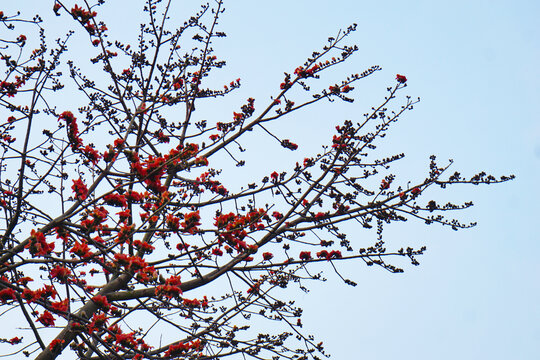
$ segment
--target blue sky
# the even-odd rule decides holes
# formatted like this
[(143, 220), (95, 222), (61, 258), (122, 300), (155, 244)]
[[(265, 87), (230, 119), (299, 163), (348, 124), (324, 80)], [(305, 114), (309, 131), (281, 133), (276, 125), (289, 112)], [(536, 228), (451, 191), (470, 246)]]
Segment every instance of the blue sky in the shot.
[[(220, 26), (229, 36), (215, 44), (216, 54), (227, 60), (229, 65), (217, 76), (229, 80), (242, 78), (242, 89), (218, 105), (230, 113), (241, 105), (246, 97), (253, 96), (262, 104), (275, 92), (285, 71), (291, 72), (341, 28), (357, 22), (358, 28), (348, 41), (359, 46), (357, 54), (347, 63), (321, 80), (321, 85), (338, 82), (343, 75), (360, 72), (370, 65), (380, 65), (384, 70), (357, 85), (354, 104), (334, 103), (316, 107), (273, 127), (278, 134), (287, 134), (302, 147), (297, 160), (287, 152), (266, 159), (262, 167), (251, 161), (253, 173), (289, 167), (289, 162), (302, 159), (302, 152), (315, 151), (331, 134), (330, 130), (345, 119), (358, 119), (384, 96), (386, 87), (393, 85), (396, 73), (405, 74), (409, 80), (405, 93), (423, 100), (397, 124), (377, 150), (382, 154), (405, 152), (406, 156), (393, 170), (404, 180), (423, 180), (430, 155), (435, 153), (441, 161), (452, 158), (455, 170), (469, 176), (482, 170), (498, 175), (516, 174), (513, 182), (491, 186), (460, 186), (445, 192), (444, 196), (459, 201), (473, 200), (475, 207), (461, 214), (461, 219), (479, 222), (477, 228), (455, 232), (445, 228), (409, 223), (389, 227), (386, 231), (387, 244), (428, 245), (419, 267), (405, 266), (405, 274), (394, 275), (356, 263), (347, 265), (343, 271), (360, 285), (354, 288), (344, 286), (328, 271), (331, 282), (313, 285), (310, 295), (298, 294), (298, 301), (305, 304), (304, 328), (323, 340), (334, 359), (535, 359), (540, 357), (540, 287), (539, 235), (540, 125), (538, 101), (540, 97), (540, 32), (537, 21), (540, 11), (540, 3), (536, 1), (337, 1), (333, 2), (228, 0)], [(137, 18), (139, 6), (123, 3), (110, 6), (125, 19)], [(123, 23), (107, 22), (111, 31), (123, 29), (122, 36), (135, 38), (137, 25), (127, 21)], [(34, 12), (39, 2), (29, 1), (18, 6), (24, 11)], [(373, 234), (358, 233), (358, 243), (372, 244)], [(220, 116), (216, 111), (201, 109), (201, 116)], [(252, 144), (266, 141), (255, 137)]]
[(315, 285), (310, 294), (300, 298), (307, 303), (305, 325), (324, 340), (334, 359), (534, 359), (540, 357), (540, 263), (538, 259), (539, 243), (540, 118), (538, 114), (540, 94), (539, 3), (534, 1), (378, 1), (338, 1), (334, 2), (292, 1), (256, 2), (236, 1), (228, 4), (223, 26), (229, 35), (222, 48), (231, 51), (229, 70), (241, 74), (245, 92), (266, 93), (264, 88), (277, 83), (283, 71), (291, 71), (340, 28), (356, 22), (359, 30), (349, 39), (361, 48), (353, 59), (341, 68), (344, 74), (357, 72), (371, 65), (382, 65), (383, 71), (357, 86), (357, 100), (352, 104), (329, 104), (294, 119), (282, 132), (293, 129), (309, 134), (309, 139), (319, 139), (329, 133), (328, 129), (343, 119), (357, 119), (381, 98), (386, 86), (392, 84), (396, 73), (405, 74), (409, 79), (406, 93), (423, 100), (396, 125), (379, 149), (380, 153), (406, 152), (406, 157), (395, 169), (400, 177), (416, 179), (424, 173), (429, 154), (436, 154), (440, 160), (454, 159), (453, 169), (469, 175), (482, 170), (498, 175), (514, 173), (518, 178), (510, 183), (484, 187), (464, 186), (451, 189), (443, 195), (458, 201), (473, 200), (475, 207), (460, 215), (462, 219), (479, 222), (477, 228), (456, 232), (448, 229), (409, 223), (387, 229), (387, 243), (425, 244), (429, 248), (418, 267), (405, 266), (405, 274), (393, 275), (358, 264), (350, 264), (345, 273), (360, 284), (356, 288), (342, 287), (334, 276), (327, 274), (335, 282)]

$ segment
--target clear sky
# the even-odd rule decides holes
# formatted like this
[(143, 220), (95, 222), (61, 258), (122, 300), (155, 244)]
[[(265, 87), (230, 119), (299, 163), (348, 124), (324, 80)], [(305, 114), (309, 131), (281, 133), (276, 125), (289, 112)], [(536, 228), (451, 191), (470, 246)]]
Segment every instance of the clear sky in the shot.
[[(303, 152), (315, 151), (330, 135), (330, 129), (345, 119), (358, 120), (384, 96), (386, 87), (393, 85), (396, 73), (407, 75), (409, 87), (403, 92), (423, 100), (397, 124), (377, 150), (382, 154), (406, 153), (406, 157), (394, 170), (402, 179), (424, 179), (429, 155), (434, 154), (441, 160), (454, 159), (453, 169), (467, 176), (483, 170), (497, 176), (515, 174), (517, 178), (513, 182), (491, 186), (463, 186), (450, 189), (444, 195), (457, 201), (473, 200), (475, 207), (460, 214), (462, 220), (479, 222), (477, 228), (455, 232), (446, 228), (410, 223), (390, 226), (385, 234), (389, 249), (394, 244), (426, 245), (428, 249), (418, 268), (405, 264), (405, 273), (395, 275), (356, 262), (345, 266), (344, 273), (359, 284), (355, 289), (344, 285), (328, 271), (331, 282), (313, 284), (310, 295), (299, 295), (297, 301), (305, 305), (304, 329), (317, 335), (335, 359), (465, 359), (540, 359), (540, 235), (539, 187), (540, 177), (540, 43), (540, 1), (457, 0), (453, 1), (385, 1), (229, 0), (219, 27), (229, 35), (215, 44), (216, 54), (229, 64), (220, 74), (226, 80), (242, 78), (242, 88), (225, 101), (229, 114), (251, 95), (263, 104), (276, 91), (285, 71), (291, 72), (341, 28), (357, 22), (358, 28), (348, 41), (360, 48), (352, 60), (321, 80), (321, 85), (341, 81), (340, 75), (360, 72), (370, 65), (380, 65), (384, 70), (357, 84), (354, 104), (328, 103), (303, 113), (272, 128), (281, 135), (286, 135), (301, 146), (300, 154), (280, 152), (257, 166), (256, 156), (251, 162), (253, 172), (290, 168), (290, 162), (300, 160)], [(111, 2), (111, 20), (107, 23), (112, 34), (116, 29), (135, 44), (140, 1)], [(25, 13), (35, 13), (44, 2), (49, 13), (52, 1), (27, 1), (3, 3), (5, 12), (18, 8)], [(357, 243), (373, 244), (375, 234), (358, 232)], [(199, 109), (207, 117), (220, 115), (210, 110)]]

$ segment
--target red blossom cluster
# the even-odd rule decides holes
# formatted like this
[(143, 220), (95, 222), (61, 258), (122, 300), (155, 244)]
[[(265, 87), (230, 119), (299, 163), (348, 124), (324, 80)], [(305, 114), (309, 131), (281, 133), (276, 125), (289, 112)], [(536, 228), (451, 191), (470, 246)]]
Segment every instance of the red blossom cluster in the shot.
[(208, 306), (208, 300), (206, 296), (204, 296), (202, 301), (197, 299), (192, 299), (192, 300), (185, 298), (183, 300), (183, 305), (189, 308), (207, 308)]
[(39, 289), (34, 291), (30, 289), (26, 288), (23, 290), (22, 295), (21, 293), (23, 299), (30, 303), (31, 302), (35, 302), (40, 299), (44, 299), (45, 300), (49, 298), (55, 299), (57, 294), (56, 290), (50, 285), (46, 285), (41, 289)]
[(155, 248), (150, 244), (148, 242), (139, 240), (135, 240), (133, 243), (133, 246), (138, 250), (142, 252), (147, 254), (152, 253)]
[(55, 322), (55, 319), (53, 315), (48, 311), (44, 311), (44, 313), (40, 316), (37, 318), (36, 322), (39, 322), (45, 326), (45, 327), (54, 326)]
[(341, 92), (341, 90), (339, 86), (337, 85), (332, 85), (334, 86), (330, 86), (329, 89), (331, 94), (340, 94)]
[(396, 80), (400, 83), (402, 84), (406, 83), (407, 79), (404, 75), (397, 74), (396, 76)]
[(53, 353), (61, 351), (62, 347), (62, 344), (65, 343), (65, 340), (61, 339), (56, 339), (52, 340), (48, 347)]
[(167, 167), (166, 163), (166, 159), (163, 157), (153, 157), (151, 154), (146, 161), (142, 163), (138, 161), (132, 162), (131, 166), (133, 171), (139, 178), (143, 179), (145, 184), (147, 185), (149, 189), (157, 193), (160, 193), (166, 190), (163, 186), (161, 182), (161, 178), (165, 172)]
[(154, 133), (154, 138), (156, 138), (159, 144), (160, 143), (169, 143), (170, 139), (169, 136), (165, 135), (162, 130), (159, 130)]
[(172, 276), (165, 280), (165, 285), (159, 285), (156, 289), (156, 296), (164, 296), (167, 298), (175, 298), (179, 297), (182, 293), (182, 291), (180, 287), (181, 283), (180, 276)]
[(14, 337), (8, 340), (8, 342), (12, 345), (18, 344), (21, 343), (22, 339), (23, 338), (16, 337)]
[(319, 65), (315, 64), (315, 65), (308, 69), (305, 69), (301, 66), (297, 67), (294, 71), (294, 75), (295, 74), (300, 78), (305, 78), (312, 77), (317, 70), (319, 69)]
[(69, 308), (69, 300), (68, 298), (64, 299), (64, 300), (56, 302), (52, 302), (51, 305), (52, 311), (53, 309), (56, 313), (63, 312), (67, 312)]
[(107, 321), (107, 315), (103, 313), (98, 313), (100, 314), (94, 314), (91, 319), (90, 323), (88, 325), (88, 333), (91, 334), (96, 331), (102, 328), (106, 325)]
[(63, 266), (58, 265), (56, 266), (50, 270), (50, 275), (51, 279), (55, 279), (64, 284), (69, 282), (70, 280), (71, 274), (71, 270)]
[(198, 176), (195, 181), (192, 185), (197, 192), (202, 192), (203, 190), (198, 185), (203, 185), (207, 189), (214, 193), (224, 196), (228, 195), (228, 191), (219, 181), (209, 179), (214, 175), (209, 172), (205, 172)]
[(286, 139), (285, 139), (281, 141), (281, 145), (284, 147), (294, 151), (298, 149), (298, 145), (294, 143), (290, 142), (290, 140)]
[(134, 348), (136, 347), (138, 343), (134, 338), (135, 333), (133, 332), (124, 334), (120, 332), (115, 335), (115, 341), (117, 344), (127, 348)]
[(16, 299), (15, 292), (13, 289), (9, 288), (5, 288), (5, 289), (0, 290), (0, 302), (3, 304), (11, 300), (15, 300)]
[(72, 253), (80, 257), (81, 258), (88, 258), (92, 256), (93, 256), (93, 254), (90, 250), (89, 246), (87, 244), (86, 240), (82, 239), (81, 242), (76, 241), (72, 248), (71, 247), (70, 253)]
[(170, 345), (168, 349), (164, 354), (165, 357), (175, 357), (191, 350), (198, 350), (201, 346), (201, 341), (198, 339), (187, 343), (182, 342), (178, 342), (180, 343), (174, 345)]
[(219, 234), (218, 238), (220, 245), (224, 241), (239, 252), (250, 251), (255, 251), (256, 249), (246, 243), (245, 240), (248, 234), (246, 230), (247, 228), (251, 231), (264, 229), (264, 225), (261, 221), (265, 215), (265, 211), (261, 209), (249, 212), (244, 216), (232, 213), (218, 215), (215, 219), (214, 225), (221, 231)]
[(88, 11), (82, 8), (77, 5), (76, 5), (71, 9), (71, 13), (74, 18), (78, 20), (84, 24), (86, 23), (91, 19), (98, 15), (95, 11), (93, 12)]
[(103, 198), (106, 204), (111, 206), (120, 207), (124, 208), (127, 207), (127, 201), (124, 195), (116, 193), (112, 193), (104, 196)]
[(332, 143), (333, 141), (332, 148), (340, 150), (346, 149), (348, 145), (346, 143), (350, 136), (346, 134), (340, 136), (334, 135), (333, 136)]
[(94, 165), (98, 164), (97, 163), (101, 158), (102, 157), (97, 150), (95, 150), (92, 146), (88, 145), (87, 144), (84, 148), (80, 149), (83, 155)]
[(176, 79), (173, 83), (173, 86), (175, 90), (179, 90), (183, 85), (183, 79), (181, 78)]
[(383, 179), (381, 182), (380, 189), (383, 190), (388, 189), (390, 188), (391, 180)]
[(25, 247), (29, 249), (30, 252), (33, 257), (38, 256), (43, 256), (48, 255), (54, 250), (55, 246), (54, 242), (48, 243), (46, 242), (44, 234), (40, 232), (33, 229), (31, 232), (30, 240)]
[(75, 151), (79, 149), (82, 144), (82, 140), (78, 135), (78, 126), (76, 120), (76, 118), (71, 111), (65, 111), (59, 116), (58, 120), (65, 120), (68, 132), (68, 139), (70, 143), (72, 150)]
[(123, 224), (117, 234), (115, 241), (117, 244), (121, 244), (128, 243), (131, 241), (131, 237), (133, 233), (133, 231), (135, 227), (136, 226), (132, 225)]
[(201, 218), (198, 210), (194, 212), (188, 213), (184, 215), (184, 221), (179, 225), (182, 227), (182, 231), (185, 233), (193, 234), (197, 232), (198, 228), (196, 227), (201, 224), (200, 220)]
[(316, 254), (318, 258), (324, 258), (327, 260), (343, 258), (342, 257), (341, 251), (337, 250), (333, 250), (329, 252), (326, 250), (322, 250)]
[(80, 223), (80, 224), (87, 232), (91, 233), (97, 230), (102, 228), (101, 225), (107, 218), (109, 212), (105, 208), (101, 206), (102, 207), (96, 207), (91, 211), (84, 216)]
[(88, 194), (88, 190), (86, 186), (81, 178), (78, 179), (73, 181), (72, 189), (75, 194), (76, 199), (80, 201), (83, 201), (87, 198)]
[(24, 83), (25, 82), (18, 77), (16, 77), (17, 81), (13, 83), (14, 82), (2, 81), (0, 83), (0, 92), (7, 95), (9, 97), (13, 97), (17, 94), (18, 90)]
[(91, 298), (92, 302), (93, 302), (103, 311), (108, 312), (110, 308), (110, 305), (106, 296), (98, 295), (95, 296)]

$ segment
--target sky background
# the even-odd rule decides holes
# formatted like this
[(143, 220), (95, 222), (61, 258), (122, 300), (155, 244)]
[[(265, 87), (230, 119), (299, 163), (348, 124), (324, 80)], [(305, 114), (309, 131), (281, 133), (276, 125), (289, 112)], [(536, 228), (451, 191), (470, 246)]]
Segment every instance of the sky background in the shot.
[[(442, 195), (457, 202), (472, 200), (476, 206), (458, 215), (464, 221), (479, 221), (476, 228), (455, 232), (449, 229), (410, 222), (389, 227), (385, 232), (388, 249), (406, 244), (428, 247), (419, 267), (404, 264), (405, 273), (395, 275), (354, 262), (343, 267), (343, 273), (360, 285), (354, 288), (342, 285), (327, 267), (329, 282), (312, 284), (310, 294), (297, 294), (297, 301), (304, 306), (303, 328), (324, 342), (333, 359), (540, 359), (540, 249), (539, 236), (540, 124), (538, 101), (540, 97), (540, 31), (538, 24), (540, 1), (486, 1), (474, 0), (438, 1), (263, 1), (229, 0), (219, 27), (229, 36), (215, 44), (216, 55), (229, 63), (216, 80), (228, 81), (241, 77), (243, 87), (231, 96), (216, 103), (216, 108), (197, 108), (212, 124), (224, 108), (228, 115), (252, 95), (262, 105), (276, 93), (285, 71), (291, 72), (341, 28), (357, 22), (358, 27), (346, 43), (359, 45), (359, 51), (346, 63), (320, 80), (320, 88), (338, 82), (347, 74), (360, 72), (372, 65), (380, 65), (383, 70), (356, 84), (355, 103), (324, 103), (271, 127), (275, 132), (301, 145), (298, 153), (276, 152), (269, 156), (261, 133), (254, 133), (246, 146), (255, 148), (247, 170), (256, 175), (287, 168), (306, 154), (316, 152), (331, 135), (331, 129), (345, 119), (358, 120), (384, 97), (386, 87), (394, 85), (396, 73), (407, 75), (409, 85), (402, 93), (423, 99), (412, 112), (408, 112), (379, 146), (378, 153), (388, 155), (404, 152), (407, 156), (391, 170), (404, 182), (424, 179), (430, 155), (435, 154), (442, 163), (451, 157), (455, 162), (452, 169), (470, 176), (482, 170), (497, 176), (515, 174), (517, 178), (512, 182), (490, 186), (456, 186)], [(141, 6), (110, 1), (107, 26), (135, 44)], [(36, 13), (41, 5), (50, 16), (52, 2), (25, 1), (2, 4), (6, 12), (17, 7), (24, 13)], [(352, 243), (372, 245), (375, 234), (358, 232)], [(177, 1), (177, 15), (182, 17), (194, 2)], [(229, 174), (225, 171), (224, 176), (245, 177), (246, 173)]]

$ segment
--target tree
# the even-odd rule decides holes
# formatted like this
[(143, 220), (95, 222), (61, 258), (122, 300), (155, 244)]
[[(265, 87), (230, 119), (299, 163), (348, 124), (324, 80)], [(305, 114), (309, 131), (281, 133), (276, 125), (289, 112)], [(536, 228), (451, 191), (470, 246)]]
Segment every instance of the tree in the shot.
[[(354, 25), (337, 34), (291, 73), (286, 73), (271, 100), (248, 99), (222, 118), (211, 121), (198, 118), (197, 107), (235, 91), (240, 85), (239, 79), (216, 88), (209, 75), (226, 64), (214, 54), (212, 43), (225, 34), (218, 30), (218, 20), (223, 11), (222, 0), (205, 6), (178, 28), (169, 28), (171, 2), (146, 1), (147, 23), (142, 25), (135, 45), (115, 39), (98, 13), (105, 0), (76, 4), (57, 0), (52, 9), (63, 22), (71, 21), (74, 30), (54, 43), (46, 40), (44, 22), (38, 17), (29, 20), (22, 15), (0, 13), (0, 20), (7, 31), (1, 35), (4, 78), (0, 85), (0, 103), (7, 120), (2, 126), (1, 190), (2, 222), (0, 301), (4, 320), (16, 311), (28, 327), (20, 331), (15, 324), (1, 341), (15, 347), (11, 352), (48, 360), (70, 351), (82, 359), (224, 358), (238, 353), (251, 358), (317, 358), (325, 354), (321, 342), (302, 332), (301, 309), (283, 289), (295, 285), (305, 291), (307, 280), (324, 280), (316, 270), (323, 263), (337, 272), (342, 261), (359, 261), (397, 273), (404, 271), (389, 259), (406, 258), (415, 266), (425, 247), (387, 250), (382, 234), (386, 224), (414, 219), (457, 229), (472, 227), (442, 214), (469, 208), (472, 203), (442, 205), (429, 196), (433, 188), (445, 189), (454, 184), (487, 184), (507, 181), (514, 176), (496, 178), (483, 172), (467, 178), (449, 170), (451, 163), (439, 165), (433, 155), (424, 179), (414, 184), (389, 172), (391, 164), (405, 155), (399, 154), (376, 159), (371, 154), (393, 124), (419, 101), (398, 95), (407, 85), (407, 77), (398, 74), (386, 97), (360, 120), (343, 122), (319, 152), (284, 169), (271, 170), (262, 180), (248, 179), (243, 184), (224, 184), (219, 175), (225, 153), (236, 166), (247, 166), (241, 141), (250, 131), (261, 130), (283, 148), (294, 151), (299, 147), (292, 140), (277, 137), (266, 124), (279, 121), (309, 105), (326, 101), (351, 101), (355, 84), (381, 69), (377, 66), (321, 87), (320, 74), (345, 62), (358, 48), (344, 44)], [(68, 48), (70, 37), (85, 33), (87, 44), (94, 52), (91, 62), (101, 68), (99, 75), (80, 64)], [(349, 222), (374, 234), (373, 244), (350, 241), (343, 225)], [(66, 92), (76, 88), (86, 103), (65, 103)], [(39, 30), (39, 37), (31, 38), (29, 31)], [(341, 277), (345, 283), (354, 286), (354, 281)], [(304, 345), (298, 350), (294, 337)], [(255, 318), (275, 321), (258, 323)]]

